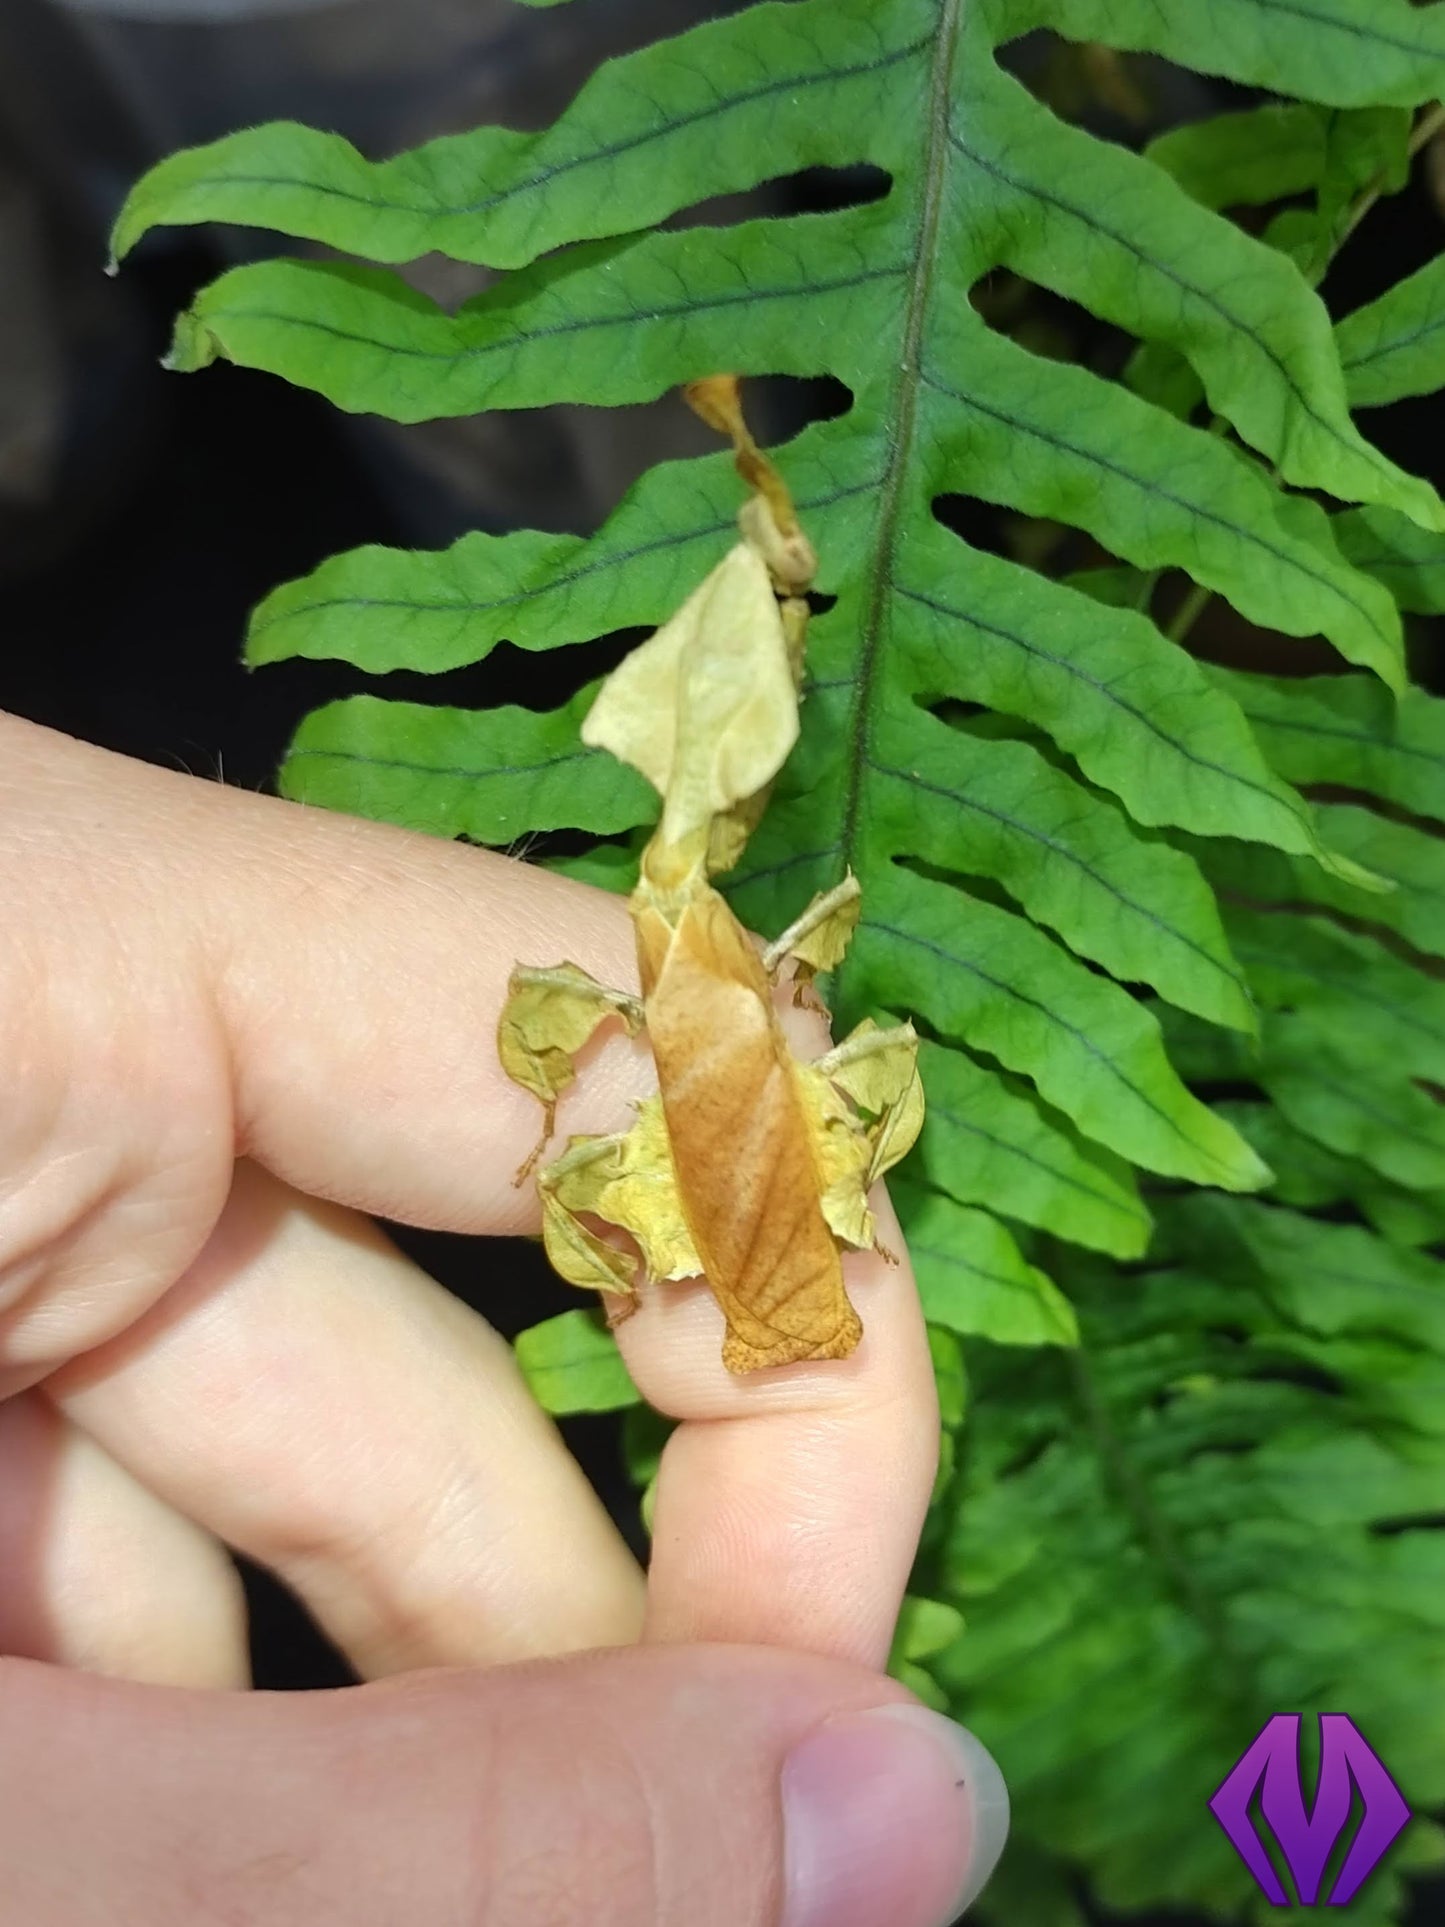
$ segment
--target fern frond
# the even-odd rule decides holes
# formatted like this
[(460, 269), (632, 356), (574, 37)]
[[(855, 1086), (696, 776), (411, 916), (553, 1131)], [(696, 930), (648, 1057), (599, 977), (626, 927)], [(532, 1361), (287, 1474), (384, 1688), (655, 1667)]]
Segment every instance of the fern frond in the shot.
[[(1199, 1196), (1160, 1208), (1164, 1262), (1127, 1281), (1079, 1266), (1069, 1280), (1083, 1336), (1074, 1354), (973, 1352), (975, 1406), (987, 1415), (947, 1499), (944, 1534), (915, 1572), (914, 1588), (962, 1610), (968, 1631), (924, 1664), (1014, 1776), (1020, 1863), (1083, 1862), (1103, 1903), (1123, 1911), (1177, 1905), (1232, 1922), (1271, 1916), (1220, 1832), (1200, 1822), (1204, 1801), (1263, 1722), (1279, 1708), (1348, 1708), (1423, 1808), (1445, 1801), (1445, 1773), (1421, 1709), (1445, 1692), (1445, 1534), (1426, 1529), (1445, 1487), (1445, 1275), (1435, 1258), (1394, 1251), (1372, 1234), (1260, 1203)], [(1351, 1920), (1398, 1920), (1404, 1867), (1441, 1861), (1440, 1834), (1421, 1824), (1351, 1909)]]
[[(1280, 764), (1299, 782), (1349, 788), (1360, 801), (1326, 806), (1326, 819), (1357, 861), (1398, 880), (1394, 894), (1351, 893), (1310, 864), (1237, 842), (1195, 846), (1225, 898), (1224, 923), (1262, 1009), (1258, 1042), (1165, 1011), (1173, 1061), (1198, 1086), (1248, 1091), (1218, 1106), (1279, 1174), (1268, 1202), (1179, 1192), (1153, 1201), (1158, 1227), (1148, 1266), (1124, 1282), (1077, 1258), (1060, 1268), (1081, 1326), (1072, 1369), (974, 1351), (975, 1419), (915, 1586), (965, 1611), (969, 1633), (925, 1664), (1022, 1777), (1033, 1851), (1090, 1864), (1100, 1897), (1121, 1908), (1187, 1903), (1232, 1919), (1268, 1916), (1223, 1840), (1193, 1825), (1188, 1802), (1227, 1771), (1242, 1743), (1278, 1707), (1348, 1707), (1425, 1806), (1445, 1800), (1445, 1774), (1421, 1742), (1420, 1699), (1440, 1693), (1445, 1629), (1445, 1289), (1445, 1115), (1432, 1091), (1445, 1069), (1445, 985), (1433, 963), (1445, 847), (1435, 830), (1384, 813), (1390, 805), (1441, 811), (1442, 788), (1425, 774), (1440, 754), (1443, 705), (1419, 692), (1377, 706), (1366, 678), (1287, 681), (1234, 674), (1226, 679)], [(1445, 1860), (1440, 1834), (1418, 1827), (1406, 1858), (1353, 1903), (1352, 1919), (1397, 1920), (1403, 1867)], [(1083, 1789), (1094, 1747), (1110, 1799), (1096, 1802)]]
[[(178, 328), (173, 362), (190, 368), (220, 352), (400, 418), (562, 400), (636, 402), (716, 366), (841, 376), (855, 404), (792, 445), (786, 463), (838, 605), (816, 627), (807, 736), (736, 894), (741, 912), (768, 926), (852, 863), (871, 911), (839, 995), (849, 1007), (907, 998), (943, 1037), (978, 1048), (1027, 1079), (1082, 1131), (1147, 1168), (1220, 1185), (1257, 1185), (1263, 1168), (1172, 1076), (1149, 1015), (1082, 959), (1227, 1023), (1251, 1023), (1249, 1000), (1190, 859), (1140, 837), (1134, 823), (1246, 834), (1301, 855), (1320, 849), (1309, 809), (1266, 768), (1236, 710), (1143, 615), (1125, 617), (965, 544), (932, 516), (939, 494), (964, 491), (1085, 528), (1140, 568), (1185, 567), (1255, 620), (1297, 635), (1323, 630), (1350, 659), (1400, 680), (1400, 622), (1388, 593), (1341, 557), (1322, 509), (1273, 486), (1218, 442), (1079, 368), (1040, 361), (984, 324), (966, 293), (991, 268), (1012, 266), (1187, 356), (1217, 409), (1289, 479), (1440, 524), (1440, 503), (1361, 440), (1349, 420), (1327, 315), (1286, 260), (1194, 203), (1155, 166), (1059, 122), (997, 64), (985, 14), (951, 0), (808, 0), (739, 14), (602, 68), (558, 126), (537, 137), (482, 131), (376, 166), (331, 136), (264, 128), (165, 163), (131, 197), (117, 245), (158, 219), (249, 218), (386, 259), (432, 247), (515, 271), (453, 317), (380, 270), (327, 261), (271, 261), (231, 271), (203, 293)], [(665, 616), (685, 578), (728, 540), (731, 501), (721, 463), (654, 472), (593, 541), (470, 537), (443, 558), (362, 552), (281, 593), (257, 613), (256, 658), (337, 650), (371, 667), (440, 668), (481, 657), (502, 636), (535, 648)], [(351, 705), (310, 723), (284, 779), (292, 793), (394, 812), (399, 762), (411, 813), (419, 715)], [(883, 202), (834, 214), (656, 234), (638, 232), (682, 205), (821, 160), (883, 165), (893, 185)], [(476, 799), (433, 820), (506, 841), (537, 777), (509, 746), (516, 719), (498, 717), (474, 760)], [(1019, 745), (970, 736), (923, 712), (955, 697), (983, 703), (1040, 728), (1129, 814)], [(594, 789), (578, 763), (576, 827), (597, 827)], [(968, 898), (966, 876), (993, 878), (1015, 909)], [(349, 789), (343, 743), (359, 732)]]
[[(375, 163), (335, 136), (289, 124), (251, 130), (165, 162), (135, 188), (116, 228), (118, 254), (159, 223), (247, 222), (360, 258), (266, 260), (223, 273), (178, 322), (172, 366), (229, 358), (399, 421), (564, 402), (623, 407), (710, 372), (835, 377), (851, 405), (775, 452), (821, 560), (802, 739), (735, 881), (738, 914), (771, 932), (850, 866), (863, 883), (864, 923), (832, 993), (840, 1014), (907, 1013), (923, 1030), (931, 1115), (902, 1200), (946, 1396), (947, 1448), (899, 1664), (921, 1691), (945, 1691), (996, 1748), (1017, 1791), (1021, 1853), (1002, 1886), (1034, 1927), (1072, 1919), (1059, 1862), (1082, 1865), (1115, 1905), (1180, 1901), (1238, 1919), (1248, 1885), (1202, 1802), (1269, 1711), (1348, 1704), (1418, 1803), (1445, 1795), (1417, 1710), (1441, 1681), (1442, 1535), (1401, 1523), (1445, 1510), (1437, 1242), (1445, 1229), (1445, 1126), (1420, 1078), (1445, 1082), (1445, 1007), (1424, 957), (1445, 955), (1445, 860), (1424, 818), (1445, 819), (1445, 707), (1406, 684), (1401, 611), (1445, 611), (1445, 505), (1364, 438), (1349, 413), (1442, 375), (1441, 277), (1430, 269), (1336, 328), (1313, 286), (1364, 207), (1404, 182), (1418, 107), (1445, 94), (1445, 6), (1371, 0), (794, 0), (754, 6), (603, 67), (554, 126), (534, 135), (487, 128)], [(653, 468), (593, 536), (469, 535), (440, 555), (359, 549), (272, 593), (253, 618), (250, 661), (337, 657), (374, 674), (475, 664), (502, 642), (544, 652), (665, 619), (732, 541), (737, 481), (721, 456)], [(550, 827), (621, 838), (650, 818), (644, 786), (576, 740), (588, 693), (558, 686), (552, 710), (460, 711), (354, 696), (305, 720), (281, 776), (287, 794), (499, 846)], [(1286, 98), (1169, 134), (1139, 156), (1063, 122), (998, 57), (1036, 27), (1156, 56)], [(1156, 579), (1175, 571), (1282, 638), (1325, 638), (1358, 673), (1290, 679), (1203, 668), (1150, 615)], [(1125, 382), (1028, 350), (970, 298), (999, 270), (1050, 290), (1139, 341)], [(675, 213), (804, 169), (865, 164), (888, 175), (884, 198), (828, 214), (663, 229)], [(1108, 566), (1058, 582), (955, 533), (960, 496), (1089, 535)], [(626, 1403), (594, 1328), (572, 1321), (531, 1342), (551, 1399)], [(482, 296), (446, 313), (387, 268), (431, 250), (502, 271)], [(625, 890), (627, 849), (603, 842), (571, 867)], [(1257, 239), (1218, 211), (1304, 195)], [(977, 1382), (966, 1430), (956, 1332), (970, 1337)], [(1393, 1919), (1393, 1874), (1354, 1917)]]

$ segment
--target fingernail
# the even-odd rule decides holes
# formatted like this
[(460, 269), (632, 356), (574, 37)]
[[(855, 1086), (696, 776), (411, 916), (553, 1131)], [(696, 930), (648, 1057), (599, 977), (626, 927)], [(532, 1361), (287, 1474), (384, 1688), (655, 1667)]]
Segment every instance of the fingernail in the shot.
[(1008, 1796), (999, 1767), (969, 1731), (923, 1706), (904, 1703), (837, 1717), (813, 1731), (788, 1755), (781, 1778), (785, 1834), (785, 1927), (948, 1927), (983, 1889), (1002, 1851), (1010, 1825)]

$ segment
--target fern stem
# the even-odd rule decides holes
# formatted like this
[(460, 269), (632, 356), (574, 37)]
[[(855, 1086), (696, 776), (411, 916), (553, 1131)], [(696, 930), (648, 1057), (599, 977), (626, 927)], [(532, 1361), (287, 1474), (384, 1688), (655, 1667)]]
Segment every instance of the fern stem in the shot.
[(963, 0), (942, 0), (931, 76), (923, 196), (912, 268), (898, 382), (896, 427), (881, 488), (872, 588), (862, 631), (849, 740), (850, 758), (840, 848), (845, 873), (853, 868), (874, 679), (885, 625), (904, 486), (913, 446), (921, 372), (922, 341), (937, 254), (937, 236), (946, 175), (952, 68)]
[[(1339, 232), (1331, 256), (1331, 262), (1381, 198), (1389, 181), (1383, 169), (1373, 182), (1359, 195), (1347, 214)], [(1407, 149), (1410, 159), (1415, 158), (1445, 126), (1445, 103), (1437, 102), (1423, 114), (1412, 130)]]
[(1190, 590), (1171, 619), (1165, 632), (1172, 641), (1181, 642), (1187, 637), (1197, 620), (1213, 599), (1214, 591), (1198, 583), (1191, 583)]

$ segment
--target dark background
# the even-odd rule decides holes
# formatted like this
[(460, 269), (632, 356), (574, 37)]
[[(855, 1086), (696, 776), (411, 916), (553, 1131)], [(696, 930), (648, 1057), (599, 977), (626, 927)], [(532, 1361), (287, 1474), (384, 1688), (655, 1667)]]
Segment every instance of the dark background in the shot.
[[(102, 276), (105, 231), (127, 183), (164, 150), (285, 113), (336, 127), (376, 154), (483, 119), (538, 126), (555, 115), (600, 58), (731, 6), (651, 0), (580, 0), (562, 12), (528, 15), (500, 0), (357, 0), (233, 21), (159, 22), (64, 10), (50, 0), (0, 0), (0, 707), (128, 754), (255, 790), (268, 787), (292, 729), (310, 706), (370, 684), (343, 665), (297, 662), (245, 673), (238, 651), (247, 611), (271, 586), (361, 542), (437, 547), (468, 527), (593, 528), (630, 479), (660, 456), (703, 445), (674, 402), (605, 415), (567, 409), (410, 431), (348, 418), (275, 380), (222, 365), (185, 380), (158, 368), (175, 311), (221, 266), (265, 240), (204, 230), (150, 240), (114, 282)], [(575, 1301), (526, 1244), (486, 1248), (484, 1287), (476, 1243), (398, 1229), (404, 1246), (509, 1334)], [(1441, 246), (1441, 218), (1421, 166), (1410, 191), (1378, 212), (1342, 256), (1325, 291), (1336, 313), (1370, 299)], [(290, 1688), (341, 1681), (346, 1671), (298, 1610), (265, 1576), (249, 1571), (257, 1683)], [(484, 668), (435, 681), (390, 676), (387, 693), (456, 701), (537, 700), (536, 665), (503, 647)], [(643, 1542), (611, 1419), (568, 1421), (568, 1436), (640, 1552)], [(1442, 480), (1439, 401), (1387, 410), (1366, 426), (1403, 465)], [(1164, 121), (1216, 111), (1239, 96), (1158, 67), (1148, 88)], [(1073, 334), (1072, 353), (1113, 371), (1127, 346), (1073, 311), (1050, 317)], [(797, 425), (821, 393), (802, 386), (769, 397), (773, 428)], [(448, 299), (478, 284), (440, 263), (422, 263), (417, 279)], [(788, 184), (785, 205), (822, 205), (841, 191), (836, 178)], [(1203, 644), (1237, 656), (1243, 642), (1224, 616), (1210, 617)], [(1445, 1919), (1445, 1889), (1421, 1898), (1418, 1923)], [(1416, 637), (1415, 673), (1436, 681), (1434, 652)], [(969, 537), (1002, 545), (1007, 535), (984, 515)], [(1022, 56), (1045, 75), (1052, 52), (1036, 44)]]

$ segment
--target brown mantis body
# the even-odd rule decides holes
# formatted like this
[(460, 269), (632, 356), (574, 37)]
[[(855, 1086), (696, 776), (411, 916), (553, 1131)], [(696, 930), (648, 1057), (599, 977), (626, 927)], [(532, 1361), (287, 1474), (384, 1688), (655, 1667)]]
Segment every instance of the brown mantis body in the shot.
[(734, 1372), (810, 1357), (843, 1357), (857, 1347), (862, 1325), (845, 1294), (838, 1245), (822, 1213), (820, 1186), (808, 1125), (764, 965), (720, 895), (705, 883), (691, 894), (674, 925), (651, 903), (635, 911), (646, 1021), (681, 1201), (703, 1268), (728, 1320), (723, 1360)]

